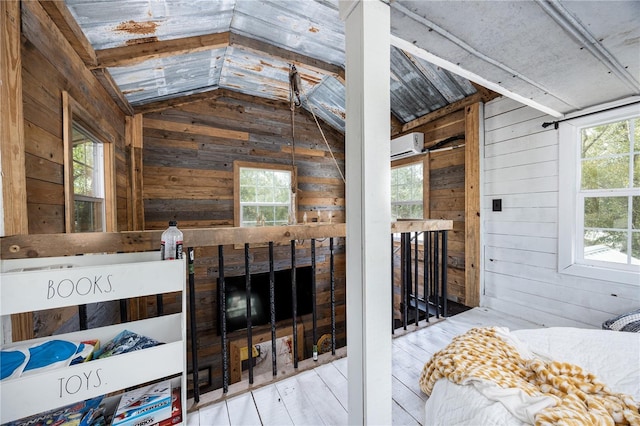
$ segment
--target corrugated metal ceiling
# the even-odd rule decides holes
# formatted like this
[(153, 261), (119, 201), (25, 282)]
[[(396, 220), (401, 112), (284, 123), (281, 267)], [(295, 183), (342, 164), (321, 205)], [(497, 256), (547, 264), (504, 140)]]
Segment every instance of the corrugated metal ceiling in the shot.
[[(446, 70), (452, 71), (497, 92), (556, 116), (640, 94), (640, 4), (637, 0), (615, 1), (422, 1), (396, 0), (390, 2), (392, 43), (391, 57), (391, 112), (400, 122), (405, 123), (476, 92), (476, 86)], [(288, 100), (288, 68), (294, 62), (301, 75), (307, 100), (304, 105), (308, 110), (313, 105), (317, 115), (339, 130), (344, 130), (344, 27), (338, 16), (338, 0), (261, 1), (244, 0), (64, 0), (97, 53), (131, 44), (227, 34), (229, 43), (137, 63), (105, 65), (131, 105), (143, 105), (159, 100), (223, 88), (272, 99)]]
[(483, 78), (495, 86), (482, 84), (503, 94), (514, 93), (520, 96), (523, 103), (530, 101), (560, 115), (640, 94), (640, 2), (636, 0), (626, 1), (549, 1), (545, 0), (517, 1), (416, 1), (398, 0), (391, 3), (391, 33), (398, 37), (442, 60), (441, 65), (446, 68), (445, 62)]
[[(283, 49), (344, 69), (344, 26), (338, 15), (338, 0), (271, 1), (235, 0), (103, 0), (99, 1), (66, 0), (66, 4), (96, 51), (145, 42), (160, 41), (227, 32), (261, 42), (263, 46), (273, 46), (273, 52), (262, 52), (241, 43), (213, 49), (148, 60), (132, 65), (108, 67), (109, 72), (130, 104), (136, 106), (156, 101), (223, 88), (270, 99), (289, 101), (289, 61), (279, 56), (278, 49)], [(391, 111), (401, 123), (405, 123), (474, 93), (476, 89), (467, 81), (392, 47)], [(295, 61), (303, 87), (303, 105), (336, 129), (344, 132), (345, 92), (341, 76), (302, 61)]]

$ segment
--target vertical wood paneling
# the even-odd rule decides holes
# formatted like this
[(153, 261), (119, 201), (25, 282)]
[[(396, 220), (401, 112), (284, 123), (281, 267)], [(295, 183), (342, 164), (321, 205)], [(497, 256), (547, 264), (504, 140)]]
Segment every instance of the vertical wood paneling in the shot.
[(22, 100), (22, 79), (20, 39), (21, 18), (20, 13), (20, 2), (15, 0), (0, 2), (0, 122), (0, 147), (2, 163), (3, 230), (2, 235), (11, 235), (24, 234), (28, 232), (28, 223), (26, 191), (23, 107)]
[[(575, 326), (599, 327), (604, 320), (637, 307), (640, 302), (640, 292), (636, 286), (562, 274), (557, 272), (558, 252), (558, 198), (559, 176), (558, 146), (560, 142), (556, 129), (542, 129), (541, 123), (550, 119), (536, 111), (503, 97), (487, 104), (485, 111), (489, 124), (485, 130), (484, 163), (483, 170), (485, 210), (482, 211), (484, 224), (484, 292), (481, 304), (518, 316), (524, 316), (533, 321), (547, 325), (565, 325), (569, 323)], [(491, 209), (491, 199), (502, 199), (502, 211), (494, 213)]]
[(478, 306), (480, 301), (480, 210), (480, 166), (479, 161), (480, 145), (480, 115), (481, 105), (477, 103), (466, 107), (465, 114), (465, 268), (465, 298), (467, 306)]
[[(425, 218), (454, 220), (454, 230), (449, 232), (448, 259), (449, 272), (447, 286), (448, 297), (457, 302), (465, 304), (465, 237), (464, 233), (465, 223), (464, 201), (465, 197), (465, 154), (463, 148), (457, 148), (452, 150), (438, 151), (427, 154), (424, 159), (425, 174), (424, 178)], [(457, 137), (463, 138), (465, 133), (465, 109), (458, 109), (425, 124), (412, 128), (411, 131), (423, 132), (425, 136), (425, 148), (433, 147), (437, 143), (448, 138)], [(411, 162), (412, 158), (408, 158), (393, 163), (399, 165), (405, 162)], [(451, 142), (448, 146), (459, 144), (462, 140)]]
[[(22, 98), (22, 81), (20, 35), (21, 22), (20, 9), (20, 0), (0, 1), (0, 153), (2, 160), (2, 204), (3, 212), (1, 212), (2, 228), (0, 235), (28, 234), (28, 218), (26, 188), (23, 109)], [(12, 339), (16, 341), (33, 338), (33, 316), (28, 313), (11, 316)]]
[(137, 114), (132, 117), (126, 117), (126, 142), (129, 148), (129, 173), (131, 185), (127, 194), (129, 207), (128, 214), (129, 230), (144, 230), (144, 209), (142, 185), (143, 181), (143, 163), (142, 159), (143, 139), (143, 114)]

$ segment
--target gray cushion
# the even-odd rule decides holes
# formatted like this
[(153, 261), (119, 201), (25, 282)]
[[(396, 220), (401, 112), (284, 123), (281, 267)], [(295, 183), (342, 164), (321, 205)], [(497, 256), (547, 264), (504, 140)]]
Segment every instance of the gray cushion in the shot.
[(602, 328), (605, 329), (617, 331), (640, 332), (640, 309), (617, 316), (606, 321), (602, 324)]

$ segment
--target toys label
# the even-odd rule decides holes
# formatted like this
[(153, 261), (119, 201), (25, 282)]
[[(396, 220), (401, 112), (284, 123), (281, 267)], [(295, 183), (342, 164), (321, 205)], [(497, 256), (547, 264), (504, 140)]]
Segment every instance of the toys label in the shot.
[(104, 383), (101, 374), (102, 368), (97, 368), (99, 369), (86, 371), (81, 374), (76, 374), (66, 377), (62, 377), (58, 379), (59, 385), (59, 396), (61, 397), (69, 395), (74, 395), (82, 391), (88, 391), (94, 388), (98, 388)]

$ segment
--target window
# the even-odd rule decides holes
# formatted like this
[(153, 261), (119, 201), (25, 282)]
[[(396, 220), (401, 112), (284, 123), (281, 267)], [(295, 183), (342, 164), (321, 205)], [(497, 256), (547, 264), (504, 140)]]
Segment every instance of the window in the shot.
[(103, 165), (104, 165), (102, 144), (98, 142), (91, 134), (77, 123), (73, 123), (72, 129), (73, 139), (72, 157), (73, 164), (74, 232), (97, 232), (104, 231), (104, 176)]
[(67, 92), (63, 92), (64, 145), (65, 153), (65, 223), (67, 232), (95, 232), (114, 231), (116, 227), (115, 222), (115, 211), (113, 190), (113, 143), (113, 139), (108, 132), (104, 131), (98, 120), (93, 120), (87, 111), (69, 96)]
[(407, 165), (398, 166), (391, 169), (391, 209), (392, 217), (396, 219), (424, 219), (423, 190), (423, 161), (420, 162)]
[(573, 274), (623, 282), (640, 283), (638, 275), (640, 271), (640, 115), (638, 109), (626, 107), (574, 120), (561, 126), (560, 151), (560, 216), (559, 220), (560, 238), (559, 267), (561, 271)]
[(295, 199), (290, 188), (294, 187), (294, 168), (283, 166), (276, 166), (254, 163), (234, 162), (234, 180), (236, 187), (235, 217), (236, 226), (276, 226), (290, 223), (295, 214)]

